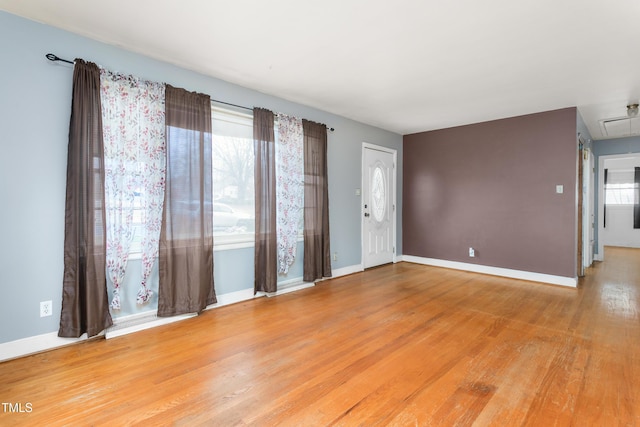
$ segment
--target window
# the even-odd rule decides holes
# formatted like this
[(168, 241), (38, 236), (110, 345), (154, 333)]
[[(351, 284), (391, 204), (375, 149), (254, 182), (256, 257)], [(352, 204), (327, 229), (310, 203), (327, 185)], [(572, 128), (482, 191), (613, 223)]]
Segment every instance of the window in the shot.
[[(212, 106), (212, 151), (213, 173), (213, 216), (214, 242), (215, 246), (235, 244), (253, 244), (255, 227), (254, 174), (253, 119), (252, 115)], [(145, 219), (141, 201), (144, 197), (144, 189), (140, 186), (135, 189), (135, 198), (132, 202), (134, 206), (133, 216), (134, 234), (130, 253), (135, 254), (141, 251), (140, 238)], [(299, 239), (302, 238), (303, 226), (302, 215), (300, 215), (299, 226)], [(276, 122), (275, 128), (276, 146), (278, 143), (278, 127)]]
[(610, 170), (608, 172), (607, 183), (605, 187), (605, 203), (609, 206), (617, 205), (621, 206), (626, 205), (630, 206), (634, 204), (635, 193), (637, 190), (634, 181), (634, 170)]
[[(212, 106), (212, 150), (213, 172), (213, 213), (214, 245), (253, 243), (255, 226), (254, 193), (253, 119), (251, 114), (244, 114)], [(142, 250), (141, 239), (145, 221), (144, 201), (144, 189), (137, 178), (134, 191), (132, 224), (133, 232), (130, 254), (136, 259)], [(143, 175), (144, 164), (136, 164), (137, 175)]]
[(247, 243), (253, 243), (255, 227), (253, 121), (252, 114), (244, 114), (212, 106), (213, 160), (213, 206), (214, 244)]

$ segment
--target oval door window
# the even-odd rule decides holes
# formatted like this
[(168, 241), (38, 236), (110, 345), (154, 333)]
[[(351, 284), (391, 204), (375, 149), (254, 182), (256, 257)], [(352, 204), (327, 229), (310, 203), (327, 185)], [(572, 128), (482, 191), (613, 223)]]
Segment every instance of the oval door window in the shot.
[(385, 189), (386, 189), (384, 173), (379, 166), (375, 168), (372, 176), (371, 189), (371, 196), (372, 212), (374, 217), (377, 222), (382, 222), (384, 218), (386, 207), (386, 199), (387, 195)]

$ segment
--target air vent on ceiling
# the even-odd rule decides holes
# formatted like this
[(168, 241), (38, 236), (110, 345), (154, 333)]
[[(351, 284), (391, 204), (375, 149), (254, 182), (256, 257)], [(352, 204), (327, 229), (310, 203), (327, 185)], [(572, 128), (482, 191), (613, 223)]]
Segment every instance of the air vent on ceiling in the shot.
[(640, 135), (640, 117), (618, 117), (620, 118), (605, 119), (600, 121), (603, 136), (610, 138), (619, 138)]

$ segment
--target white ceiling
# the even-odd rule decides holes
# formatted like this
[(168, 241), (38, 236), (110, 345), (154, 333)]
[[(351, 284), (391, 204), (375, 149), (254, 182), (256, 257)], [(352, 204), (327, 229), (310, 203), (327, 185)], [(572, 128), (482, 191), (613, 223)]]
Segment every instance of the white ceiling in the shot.
[(448, 127), (556, 109), (577, 106), (594, 139), (607, 138), (599, 121), (626, 115), (626, 105), (640, 99), (640, 46), (638, 42), (640, 0), (450, 0), (227, 0), (118, 0), (100, 1), (78, 0), (0, 0), (0, 9), (244, 86), (402, 134)]

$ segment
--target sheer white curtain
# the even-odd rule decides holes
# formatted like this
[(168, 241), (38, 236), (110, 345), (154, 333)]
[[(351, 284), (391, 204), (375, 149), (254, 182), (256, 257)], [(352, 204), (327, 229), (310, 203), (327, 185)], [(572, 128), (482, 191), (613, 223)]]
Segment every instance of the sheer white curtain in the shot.
[(142, 274), (137, 299), (138, 304), (146, 303), (152, 294), (147, 282), (158, 253), (163, 201), (166, 158), (165, 151), (165, 84), (145, 81), (132, 76), (115, 73), (101, 69), (101, 103), (102, 109), (105, 163), (106, 253), (107, 273), (113, 284), (113, 298), (111, 304), (112, 309), (120, 309), (120, 292), (134, 235), (138, 231), (142, 257)]
[(294, 263), (296, 254), (298, 235), (302, 227), (304, 187), (303, 134), (302, 119), (278, 113), (278, 136), (276, 142), (276, 211), (278, 254), (278, 273), (287, 274), (290, 266)]

